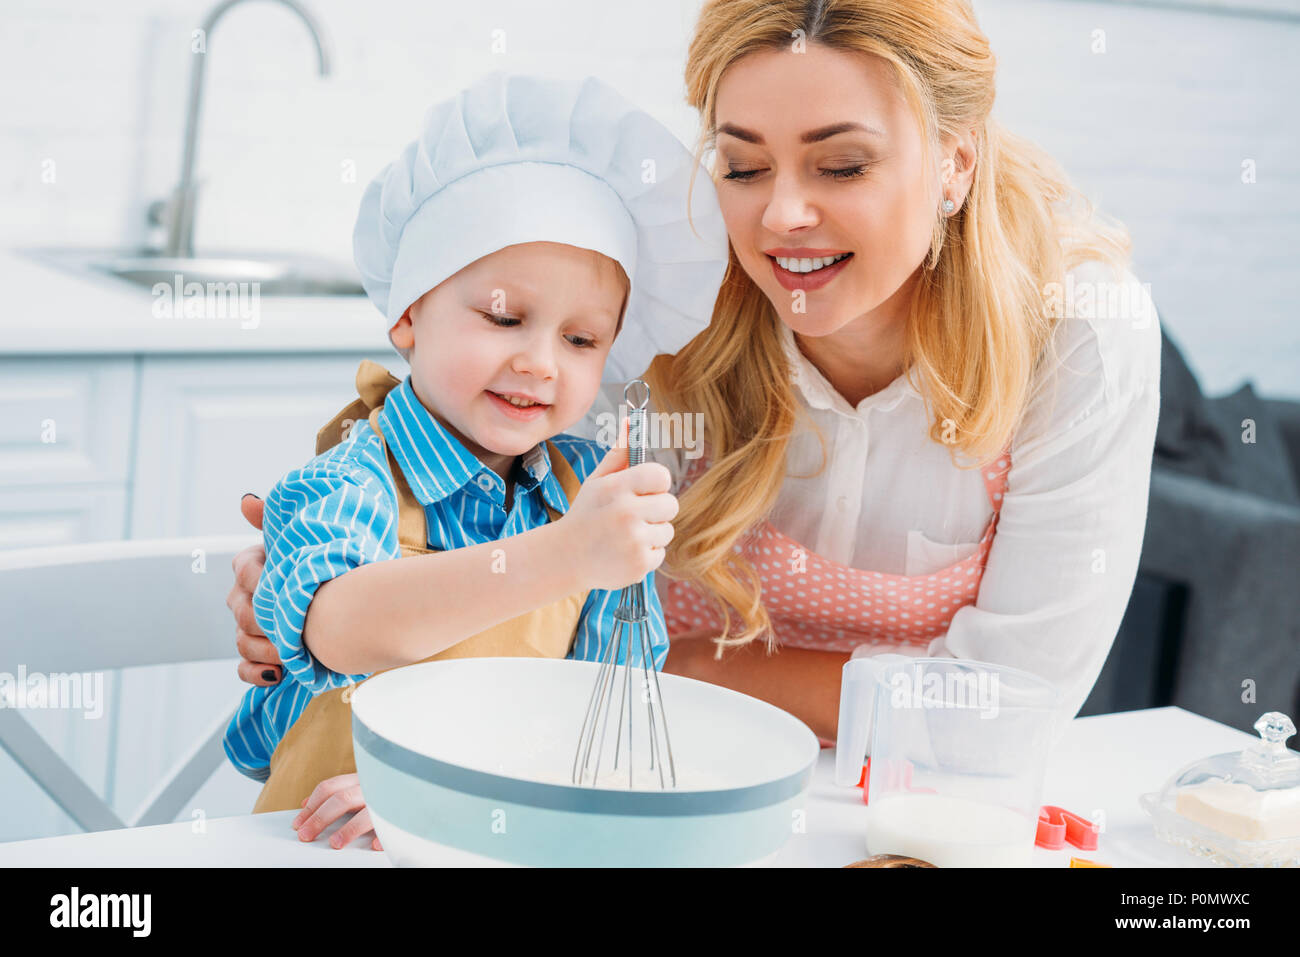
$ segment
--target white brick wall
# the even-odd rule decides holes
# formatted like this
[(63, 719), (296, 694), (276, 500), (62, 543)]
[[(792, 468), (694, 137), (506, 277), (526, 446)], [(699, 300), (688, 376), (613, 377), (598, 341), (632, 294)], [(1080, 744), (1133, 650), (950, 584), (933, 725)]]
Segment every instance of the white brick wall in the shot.
[[(1288, 309), (1300, 296), (1300, 274), (1290, 260), (1300, 243), (1300, 116), (1293, 99), (1300, 86), (1300, 20), (1202, 13), (1194, 9), (1056, 0), (976, 0), (1000, 63), (998, 115), (1053, 150), (1102, 206), (1131, 225), (1140, 270), (1210, 392), (1224, 391), (1251, 377), (1262, 391), (1300, 396), (1300, 328)], [(597, 72), (690, 140), (696, 120), (682, 101), (681, 68), (697, 0), (652, 4), (590, 0), (464, 4), (308, 0), (329, 33), (336, 70), (320, 80), (306, 31), (287, 9), (259, 2), (230, 10), (211, 36), (198, 168), (203, 181), (196, 238), (202, 248), (249, 247), (309, 251), (348, 259), (355, 206), (365, 183), (413, 133), (426, 106), (491, 67)], [(192, 32), (209, 6), (208, 0), (121, 0), (110, 5), (81, 0), (11, 0), (0, 13), (0, 243), (115, 244), (145, 239), (144, 209), (177, 181)], [(1294, 0), (1240, 1), (1242, 7), (1300, 8)], [(1256, 161), (1257, 183), (1240, 182), (1244, 159)], [(490, 52), (495, 29), (505, 30), (506, 55)], [(1089, 51), (1096, 29), (1105, 30), (1106, 53)], [(341, 182), (341, 163), (355, 162), (357, 182)], [(56, 183), (40, 181), (45, 160), (56, 163)]]
[[(1300, 272), (1294, 260), (1300, 245), (1300, 115), (1294, 100), (1300, 85), (1300, 20), (1228, 16), (1109, 3), (977, 1), (977, 9), (999, 59), (1001, 77), (997, 110), (1004, 123), (1038, 140), (1056, 155), (1097, 204), (1126, 223), (1134, 235), (1136, 268), (1207, 391), (1219, 394), (1251, 379), (1259, 392), (1300, 398), (1300, 326), (1293, 307), (1300, 298)], [(1105, 30), (1106, 53), (1091, 53), (1093, 30)], [(1242, 162), (1255, 160), (1256, 183), (1242, 183)]]

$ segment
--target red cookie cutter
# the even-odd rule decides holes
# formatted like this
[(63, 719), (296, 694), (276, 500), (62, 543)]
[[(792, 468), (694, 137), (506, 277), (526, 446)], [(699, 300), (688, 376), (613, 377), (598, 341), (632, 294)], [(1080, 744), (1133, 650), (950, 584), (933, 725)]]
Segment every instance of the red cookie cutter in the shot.
[(1037, 830), (1036, 845), (1048, 849), (1061, 849), (1067, 842), (1080, 850), (1097, 850), (1100, 826), (1081, 816), (1057, 806), (1046, 805), (1041, 807)]

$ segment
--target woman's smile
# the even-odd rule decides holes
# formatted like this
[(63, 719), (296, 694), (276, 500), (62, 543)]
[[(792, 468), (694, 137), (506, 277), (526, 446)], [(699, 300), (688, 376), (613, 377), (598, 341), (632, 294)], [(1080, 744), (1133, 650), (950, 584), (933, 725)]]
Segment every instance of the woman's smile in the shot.
[(815, 290), (826, 285), (847, 268), (853, 259), (853, 253), (844, 251), (802, 248), (778, 248), (767, 250), (765, 254), (771, 263), (775, 278), (786, 290)]

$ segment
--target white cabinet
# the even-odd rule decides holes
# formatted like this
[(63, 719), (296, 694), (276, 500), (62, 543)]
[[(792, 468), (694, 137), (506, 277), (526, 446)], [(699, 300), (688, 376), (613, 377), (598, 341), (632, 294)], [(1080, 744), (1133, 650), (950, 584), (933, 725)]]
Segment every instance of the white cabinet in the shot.
[(240, 533), (249, 531), (239, 512), (239, 496), (251, 490), (263, 498), (278, 479), (313, 456), (316, 431), (355, 396), (355, 374), (362, 358), (373, 359), (403, 379), (410, 369), (396, 353), (153, 355), (112, 357), (0, 358), (0, 550), (116, 539)]
[(24, 548), (112, 539), (125, 537), (127, 493), (135, 418), (136, 358), (0, 358), (0, 548)]
[(126, 537), (126, 485), (95, 486), (97, 485), (36, 488), (0, 488), (0, 548), (19, 549), (111, 540)]
[(135, 358), (31, 358), (0, 358), (0, 488), (22, 485), (42, 486), (54, 483), (125, 483), (127, 478), (135, 396)]
[[(233, 534), (249, 530), (238, 508), (241, 495), (249, 490), (264, 498), (280, 476), (314, 456), (316, 431), (355, 396), (355, 375), (362, 355), (316, 355), (312, 356), (144, 357), (141, 365), (138, 438), (133, 475), (130, 516), (130, 538), (145, 538), (208, 534)], [(399, 356), (391, 353), (367, 355), (403, 378), (408, 369)]]

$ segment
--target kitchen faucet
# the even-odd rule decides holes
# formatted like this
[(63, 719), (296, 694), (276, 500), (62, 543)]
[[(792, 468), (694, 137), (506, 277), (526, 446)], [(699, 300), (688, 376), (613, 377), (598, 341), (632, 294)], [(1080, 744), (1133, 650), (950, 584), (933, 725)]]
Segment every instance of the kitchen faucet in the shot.
[[(180, 180), (166, 206), (166, 219), (169, 229), (164, 256), (190, 258), (194, 256), (193, 244), (194, 216), (197, 188), (193, 178), (199, 118), (202, 97), (206, 52), (196, 53), (191, 72), (184, 145)], [(275, 0), (298, 15), (310, 33), (317, 52), (320, 76), (328, 76), (330, 72), (330, 61), (320, 28), (312, 15), (296, 0)], [(249, 0), (223, 0), (208, 13), (201, 27), (205, 43), (216, 23), (230, 8)]]

